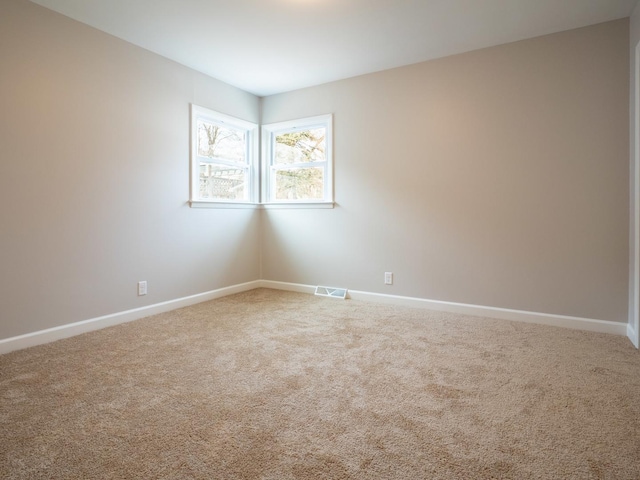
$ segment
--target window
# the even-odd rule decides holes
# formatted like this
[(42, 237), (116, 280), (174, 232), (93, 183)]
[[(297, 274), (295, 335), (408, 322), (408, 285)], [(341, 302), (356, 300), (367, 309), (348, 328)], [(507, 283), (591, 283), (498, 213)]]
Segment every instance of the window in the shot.
[(191, 106), (191, 133), (192, 137), (191, 156), (191, 204), (198, 203), (252, 203), (256, 201), (257, 176), (255, 156), (255, 140), (257, 125), (194, 105)]
[[(198, 106), (191, 105), (191, 184), (190, 205), (196, 207), (252, 207), (259, 203), (259, 197), (266, 206), (333, 208), (332, 138), (332, 115), (325, 115), (263, 126), (263, 137), (262, 164), (257, 161), (258, 125)], [(262, 177), (260, 196), (258, 181)]]
[(332, 148), (332, 115), (324, 115), (298, 120), (271, 124), (263, 126), (263, 200), (265, 204), (289, 203), (293, 204), (326, 203), (333, 203)]

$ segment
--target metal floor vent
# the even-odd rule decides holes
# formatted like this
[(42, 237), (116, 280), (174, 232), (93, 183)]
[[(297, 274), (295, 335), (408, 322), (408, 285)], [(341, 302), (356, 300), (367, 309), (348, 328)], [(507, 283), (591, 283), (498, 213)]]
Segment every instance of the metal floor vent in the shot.
[(324, 296), (336, 298), (345, 299), (347, 294), (347, 289), (331, 287), (317, 286), (315, 291), (315, 295), (320, 296)]

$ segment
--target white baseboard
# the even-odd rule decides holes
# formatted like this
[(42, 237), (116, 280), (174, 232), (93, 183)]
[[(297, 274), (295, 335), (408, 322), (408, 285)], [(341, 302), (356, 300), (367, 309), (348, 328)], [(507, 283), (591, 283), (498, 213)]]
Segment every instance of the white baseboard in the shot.
[[(429, 309), (439, 311), (485, 317), (514, 321), (540, 324), (589, 331), (619, 335), (627, 335), (628, 324), (603, 320), (533, 312), (475, 305), (424, 299), (418, 298), (349, 290), (348, 297), (354, 299)], [(259, 283), (261, 287), (307, 293), (314, 293), (316, 287), (307, 285), (263, 280)]]
[[(131, 321), (183, 307), (258, 288), (267, 288), (313, 294), (316, 286), (265, 280), (257, 280), (173, 300), (43, 330), (0, 340), (0, 354), (47, 343), (57, 340)], [(349, 291), (348, 298), (429, 309), (434, 310), (515, 321), (525, 322), (627, 336), (638, 349), (638, 336), (630, 324), (600, 320), (473, 305), (359, 291)]]
[(134, 309), (77, 322), (0, 340), (0, 354), (47, 343), (57, 340), (74, 336), (84, 333), (135, 320), (160, 313), (211, 300), (225, 296), (261, 287), (261, 281), (253, 281), (245, 283), (222, 288), (194, 295)]
[(638, 334), (632, 326), (631, 324), (627, 324), (627, 336), (629, 339), (637, 349), (640, 349), (640, 339)]
[(290, 291), (302, 293), (315, 294), (315, 286), (300, 284), (284, 282), (265, 280), (260, 280), (260, 288), (266, 288), (280, 290)]

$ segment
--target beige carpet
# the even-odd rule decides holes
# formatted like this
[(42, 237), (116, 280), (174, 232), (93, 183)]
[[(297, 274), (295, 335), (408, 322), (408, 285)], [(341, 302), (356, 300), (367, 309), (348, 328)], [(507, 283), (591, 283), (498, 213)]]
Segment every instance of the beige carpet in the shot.
[(220, 299), (58, 342), (0, 356), (0, 478), (324, 479), (575, 478), (640, 479), (640, 355), (626, 338), (547, 327), (261, 289)]

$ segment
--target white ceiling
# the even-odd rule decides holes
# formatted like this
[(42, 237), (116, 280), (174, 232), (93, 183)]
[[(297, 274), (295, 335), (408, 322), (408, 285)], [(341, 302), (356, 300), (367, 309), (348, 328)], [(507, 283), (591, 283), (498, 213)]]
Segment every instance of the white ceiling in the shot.
[(31, 0), (39, 4), (257, 95), (263, 96), (509, 42), (603, 22), (629, 16), (638, 0)]

